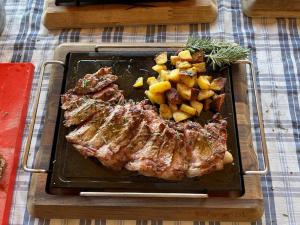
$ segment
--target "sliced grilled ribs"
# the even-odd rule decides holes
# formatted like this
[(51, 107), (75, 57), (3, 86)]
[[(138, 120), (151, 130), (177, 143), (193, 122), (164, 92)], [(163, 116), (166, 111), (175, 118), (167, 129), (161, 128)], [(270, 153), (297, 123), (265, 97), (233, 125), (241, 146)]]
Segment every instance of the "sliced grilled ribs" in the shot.
[(88, 74), (78, 81), (75, 87), (61, 97), (62, 107), (65, 111), (64, 115), (65, 119), (64, 124), (68, 127), (77, 124), (77, 128), (69, 133), (65, 138), (85, 157), (95, 157), (105, 166), (118, 171), (123, 168), (148, 176), (156, 177), (168, 180), (179, 180), (185, 177), (198, 177), (223, 167), (223, 159), (227, 149), (226, 142), (227, 138), (226, 127), (226, 121), (219, 118), (203, 127), (199, 123), (191, 122), (178, 123), (163, 120), (158, 114), (156, 108), (146, 100), (137, 103), (129, 102), (124, 105), (124, 97), (123, 93), (114, 82), (117, 80), (116, 76), (111, 74), (111, 69), (106, 67), (99, 70), (93, 74)]

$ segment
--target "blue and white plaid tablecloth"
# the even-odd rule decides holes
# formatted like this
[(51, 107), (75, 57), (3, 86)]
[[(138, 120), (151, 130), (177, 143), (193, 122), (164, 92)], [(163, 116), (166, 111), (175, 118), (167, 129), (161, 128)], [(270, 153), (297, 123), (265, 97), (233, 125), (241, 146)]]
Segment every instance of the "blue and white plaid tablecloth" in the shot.
[[(218, 0), (219, 16), (215, 22), (211, 24), (163, 25), (102, 27), (95, 29), (77, 29), (49, 31), (42, 26), (41, 19), (44, 4), (44, 0), (4, 0), (7, 22), (4, 32), (0, 38), (0, 62), (33, 62), (36, 67), (35, 77), (31, 94), (34, 95), (41, 64), (44, 60), (52, 59), (55, 47), (64, 42), (92, 42), (96, 43), (119, 42), (163, 42), (180, 42), (184, 43), (189, 35), (195, 35), (236, 42), (253, 50), (250, 58), (259, 72), (258, 81), (261, 94), (264, 122), (271, 166), (271, 171), (265, 176), (261, 178), (265, 205), (265, 214), (261, 220), (250, 223), (237, 223), (213, 221), (149, 221), (145, 220), (131, 221), (109, 220), (66, 220), (47, 220), (31, 218), (26, 209), (27, 192), (30, 179), (30, 175), (24, 172), (19, 165), (10, 218), (10, 225), (49, 224), (56, 225), (67, 224), (71, 225), (75, 224), (86, 225), (94, 224), (107, 225), (176, 225), (229, 224), (264, 224), (293, 225), (300, 224), (300, 83), (300, 20), (294, 19), (251, 19), (243, 16), (239, 0)], [(44, 112), (48, 83), (47, 75), (42, 88), (41, 99), (34, 134), (32, 152), (37, 151), (43, 126)], [(262, 154), (258, 144), (259, 138), (258, 121), (252, 106), (251, 112), (254, 143), (258, 149), (259, 159), (262, 163)], [(252, 89), (249, 89), (250, 106), (253, 100)], [(31, 107), (29, 107), (27, 125), (30, 121)], [(35, 154), (31, 154), (29, 163), (30, 165)], [(24, 135), (24, 140), (29, 132), (26, 128)]]

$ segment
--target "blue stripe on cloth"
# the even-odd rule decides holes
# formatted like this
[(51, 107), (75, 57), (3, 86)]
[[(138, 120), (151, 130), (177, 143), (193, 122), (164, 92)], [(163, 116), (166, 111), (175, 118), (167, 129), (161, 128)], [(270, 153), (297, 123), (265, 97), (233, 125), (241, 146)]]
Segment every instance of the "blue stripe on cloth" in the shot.
[[(296, 19), (289, 19), (289, 29), (291, 44), (292, 42), (293, 55), (295, 59), (296, 65), (295, 63), (296, 69), (296, 74), (292, 77), (290, 77), (290, 83), (294, 83), (298, 81), (300, 84), (300, 37), (299, 33), (297, 29), (297, 23)], [(297, 109), (293, 109), (296, 114), (294, 119), (292, 119), (291, 123), (293, 130), (294, 139), (299, 141), (295, 141), (296, 147), (296, 152), (298, 163), (298, 167), (300, 170), (300, 118), (300, 111), (297, 111)], [(292, 95), (295, 99), (296, 100), (294, 101), (299, 103), (299, 86), (298, 88), (295, 84), (296, 88), (291, 90), (293, 91)]]
[[(295, 83), (291, 82), (291, 78), (295, 78), (296, 75), (295, 72), (292, 60), (290, 51), (283, 47), (282, 45), (282, 51), (281, 51), (284, 68), (285, 73), (284, 75), (286, 79), (286, 84), (293, 90), (297, 90), (297, 86)], [(292, 121), (296, 121), (297, 122), (300, 110), (299, 104), (298, 93), (295, 94), (297, 95), (288, 95), (288, 99), (289, 103), (291, 118), (292, 116)], [(289, 39), (287, 31), (287, 27), (286, 20), (284, 19), (279, 19), (277, 20), (278, 24), (278, 28), (279, 42), (282, 43), (289, 44), (288, 39)], [(288, 213), (288, 220), (290, 225), (295, 224), (295, 220), (294, 213), (294, 205), (292, 197), (292, 193), (286, 196), (286, 203), (288, 210), (287, 215)], [(289, 188), (289, 181), (286, 180), (286, 177), (284, 177), (284, 184), (287, 189)], [(293, 129), (293, 134), (297, 131)], [(281, 157), (284, 157), (283, 153)]]
[(113, 27), (105, 27), (102, 34), (102, 42), (106, 43), (107, 42), (111, 42), (111, 38)]
[[(242, 26), (241, 16), (237, 16), (240, 14), (240, 2), (237, 0), (231, 0), (233, 11), (232, 21), (234, 41), (238, 43), (243, 46), (250, 48), (251, 50), (251, 54), (250, 58), (253, 63), (254, 67), (258, 68), (257, 61), (255, 43), (254, 32), (251, 19), (247, 17), (243, 17), (244, 22)], [(272, 191), (267, 191), (267, 195), (265, 199), (269, 199), (265, 203), (266, 216), (265, 216), (267, 224), (277, 224), (276, 219), (276, 213), (274, 195)], [(257, 112), (254, 106), (255, 102), (254, 96), (253, 94), (249, 96), (252, 98), (252, 104), (253, 112), (252, 119), (253, 117), (255, 135), (254, 137), (256, 141), (256, 148), (258, 155), (259, 163), (263, 162), (263, 158), (261, 152), (260, 139), (260, 135), (255, 134), (259, 134), (258, 123)], [(267, 181), (269, 186), (272, 186), (272, 180)], [(246, 46), (244, 38), (246, 37), (247, 41), (247, 46)], [(242, 29), (244, 24), (245, 33)], [(259, 78), (257, 82), (259, 84)], [(258, 89), (260, 87), (258, 84)], [(245, 34), (247, 35), (242, 35)]]
[(157, 32), (157, 41), (158, 43), (162, 43), (166, 42), (166, 25), (158, 25)]
[[(244, 17), (244, 24), (247, 41), (248, 42), (247, 47), (251, 49), (251, 53), (250, 58), (255, 68), (258, 68), (257, 57), (256, 55), (257, 53), (255, 42), (255, 35), (253, 28), (252, 21), (249, 17)], [(266, 215), (265, 217), (267, 225), (268, 224), (277, 224), (276, 213), (275, 202), (273, 190), (270, 188), (263, 192), (265, 199), (264, 197)], [(256, 147), (258, 153), (258, 157), (260, 164), (261, 165), (263, 161), (263, 157), (261, 151), (260, 141), (260, 137), (258, 125), (258, 121), (256, 107), (254, 106), (255, 102), (255, 99), (253, 94), (251, 95), (253, 104), (252, 103), (253, 112), (252, 119), (253, 117), (255, 133)], [(267, 183), (268, 188), (273, 186), (272, 182), (272, 178), (271, 175), (267, 181), (266, 176), (262, 176), (262, 182)], [(260, 76), (256, 76), (258, 77), (257, 83), (260, 84), (260, 79), (259, 81)], [(259, 90), (260, 89), (260, 85), (258, 85)], [(270, 173), (269, 171), (268, 175), (270, 175)]]
[(150, 43), (156, 42), (155, 41), (155, 27), (156, 29), (155, 25), (147, 25), (146, 33), (145, 42)]

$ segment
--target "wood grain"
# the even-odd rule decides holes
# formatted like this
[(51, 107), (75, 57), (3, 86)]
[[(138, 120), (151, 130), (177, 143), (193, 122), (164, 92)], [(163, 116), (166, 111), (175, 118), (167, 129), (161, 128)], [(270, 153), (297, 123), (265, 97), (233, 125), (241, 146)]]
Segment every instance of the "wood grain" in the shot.
[[(153, 219), (176, 220), (199, 220), (246, 221), (253, 221), (261, 217), (263, 210), (263, 200), (260, 182), (260, 177), (252, 175), (244, 176), (245, 186), (245, 194), (239, 198), (224, 198), (210, 197), (205, 199), (165, 198), (124, 198), (102, 197), (57, 196), (46, 194), (45, 189), (47, 174), (33, 174), (30, 186), (28, 201), (28, 210), (30, 214), (36, 217), (51, 218), (95, 218), (126, 219)], [(242, 157), (242, 161), (244, 170), (254, 170), (258, 168), (257, 159), (252, 145), (251, 132), (247, 99), (247, 85), (245, 68), (242, 66), (234, 66), (233, 70), (234, 78), (234, 86), (238, 123), (238, 127)], [(48, 169), (49, 164), (56, 116), (59, 105), (59, 100), (60, 86), (62, 79), (62, 69), (54, 68), (51, 74), (48, 104), (45, 124), (40, 147), (36, 159), (36, 167)], [(55, 52), (55, 60), (64, 60), (67, 52), (74, 50), (79, 51), (93, 51), (95, 46), (91, 44), (64, 44), (57, 48)], [(136, 50), (137, 45), (131, 45), (130, 49), (127, 44), (127, 49)], [(106, 50), (116, 51), (116, 48), (106, 47)], [(146, 46), (155, 48), (159, 45), (148, 45)], [(142, 51), (144, 46), (137, 50)], [(123, 46), (118, 46), (119, 49)]]
[(47, 0), (45, 3), (45, 9), (43, 15), (43, 23), (48, 29), (71, 28), (84, 28), (97, 27), (100, 25), (126, 25), (149, 24), (196, 23), (204, 22), (205, 23), (212, 22), (216, 19), (217, 13), (217, 8), (214, 0), (184, 0), (173, 2), (151, 2), (140, 5), (113, 4), (87, 5), (78, 7), (74, 6), (57, 6), (54, 4), (55, 0)]
[(243, 11), (247, 16), (252, 17), (284, 17), (291, 18), (289, 17), (296, 18), (294, 17), (299, 18), (300, 16), (300, 1), (298, 0), (242, 0), (242, 5)]

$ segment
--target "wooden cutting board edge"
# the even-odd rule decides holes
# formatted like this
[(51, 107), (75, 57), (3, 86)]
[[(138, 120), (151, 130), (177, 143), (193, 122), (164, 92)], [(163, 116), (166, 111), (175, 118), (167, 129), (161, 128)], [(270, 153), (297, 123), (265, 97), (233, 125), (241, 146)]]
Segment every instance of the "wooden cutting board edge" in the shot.
[[(260, 181), (260, 177), (256, 175), (248, 175), (244, 177), (245, 183), (245, 194), (239, 198), (209, 198), (205, 199), (143, 198), (82, 197), (76, 196), (60, 196), (50, 195), (45, 192), (46, 178), (48, 174), (33, 174), (30, 187), (27, 206), (29, 212), (32, 216), (46, 218), (97, 218), (122, 219), (152, 219), (175, 220), (195, 220), (199, 219), (204, 220), (239, 221), (254, 221), (260, 218), (263, 212), (263, 199)], [(251, 131), (248, 104), (246, 72), (244, 66), (236, 66), (233, 68), (240, 76), (234, 78), (234, 85), (236, 96), (236, 105), (241, 148), (244, 170), (257, 169), (258, 164), (255, 152), (252, 145)], [(36, 163), (36, 167), (48, 169), (50, 154), (51, 150), (54, 126), (52, 118), (56, 118), (57, 109), (59, 105), (59, 98), (60, 88), (57, 84), (61, 83), (62, 77), (58, 75), (63, 73), (61, 68), (55, 67), (52, 71), (49, 86), (49, 92), (51, 95), (48, 101), (48, 105), (45, 124), (41, 142), (41, 146), (37, 154)], [(64, 61), (66, 54), (70, 51), (94, 51), (95, 44), (80, 44), (62, 44), (55, 50), (54, 59)], [(125, 44), (105, 44), (103, 47), (112, 49), (124, 47), (128, 48), (145, 47), (159, 48), (162, 44)], [(175, 43), (163, 47), (181, 47), (184, 45)]]
[(55, 0), (46, 0), (45, 3), (43, 17), (43, 24), (49, 29), (74, 28), (85, 28), (98, 27), (101, 25), (109, 26), (127, 25), (156, 24), (200, 23), (207, 23), (212, 22), (216, 19), (218, 12), (216, 4), (214, 0), (184, 0), (177, 2), (155, 2), (143, 3), (144, 6), (120, 4), (110, 4), (88, 5), (78, 7), (76, 6), (55, 6)]

